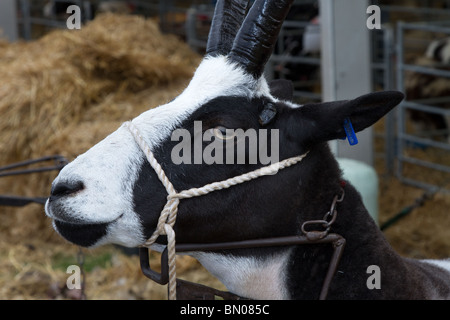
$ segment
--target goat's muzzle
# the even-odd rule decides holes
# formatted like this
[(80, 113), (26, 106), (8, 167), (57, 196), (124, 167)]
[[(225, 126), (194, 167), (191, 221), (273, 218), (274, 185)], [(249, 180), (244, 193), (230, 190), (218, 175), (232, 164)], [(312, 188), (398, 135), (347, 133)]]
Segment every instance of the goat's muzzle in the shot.
[(73, 195), (75, 193), (84, 189), (84, 184), (80, 181), (76, 181), (72, 182), (60, 182), (52, 186), (51, 190), (50, 201), (52, 201), (62, 197)]

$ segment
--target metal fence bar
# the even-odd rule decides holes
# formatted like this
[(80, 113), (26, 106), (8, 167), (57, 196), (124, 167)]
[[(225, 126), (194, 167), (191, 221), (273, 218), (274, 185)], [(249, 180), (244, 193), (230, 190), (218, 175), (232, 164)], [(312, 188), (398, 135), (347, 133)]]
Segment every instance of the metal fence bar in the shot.
[(435, 185), (423, 182), (413, 179), (405, 177), (403, 177), (402, 180), (402, 182), (407, 184), (413, 186), (423, 189), (428, 190), (431, 192), (433, 192), (437, 190), (445, 194), (450, 194), (450, 190), (443, 188), (441, 188)]
[(423, 160), (406, 156), (402, 155), (401, 160), (412, 164), (420, 165), (420, 166), (440, 171), (448, 173), (450, 173), (450, 167), (448, 166), (438, 164)]
[(420, 73), (437, 76), (449, 78), (450, 76), (450, 71), (443, 70), (420, 66), (408, 64), (403, 64), (403, 70), (406, 71), (410, 71)]
[[(441, 108), (425, 104), (414, 102), (409, 101), (405, 101), (403, 104), (404, 109), (405, 108), (412, 109), (429, 113), (439, 114), (447, 116), (448, 114), (450, 117), (450, 110), (448, 110)], [(447, 100), (448, 103), (450, 100)]]
[[(383, 78), (384, 85), (383, 90), (390, 90), (394, 89), (394, 85), (393, 58), (395, 54), (393, 29), (387, 26), (382, 29), (383, 31), (383, 42), (384, 46), (383, 50), (384, 62), (383, 60), (384, 70), (384, 80)], [(392, 175), (394, 171), (395, 153), (395, 139), (392, 138), (395, 136), (395, 123), (396, 121), (394, 112), (389, 112), (385, 118), (385, 164), (388, 175)]]
[[(406, 153), (407, 147), (414, 143), (424, 147), (438, 148), (443, 152), (450, 151), (450, 144), (443, 142), (430, 139), (416, 133), (408, 133), (406, 127), (407, 110), (414, 110), (444, 116), (450, 116), (450, 110), (430, 105), (433, 104), (450, 103), (450, 97), (426, 97), (412, 101), (407, 98), (397, 108), (397, 161), (398, 159), (396, 175), (402, 182), (426, 189), (434, 189), (438, 188), (449, 193), (450, 190), (442, 188), (414, 177), (407, 177), (405, 173), (404, 166), (406, 163), (441, 172), (444, 174), (450, 174), (450, 166), (430, 161), (423, 160)], [(433, 33), (438, 33), (450, 35), (450, 28), (439, 25), (426, 24), (420, 23), (416, 24), (399, 22), (396, 29), (397, 37), (397, 74), (397, 88), (401, 91), (406, 92), (405, 79), (405, 72), (412, 72), (439, 77), (450, 78), (450, 71), (417, 65), (410, 63), (405, 63), (405, 52), (406, 36), (405, 32), (408, 30), (418, 30)], [(446, 180), (450, 181), (450, 178)]]
[(276, 62), (288, 62), (301, 64), (320, 65), (321, 61), (320, 58), (309, 57), (303, 56), (295, 56), (274, 54), (270, 57), (271, 61)]
[(29, 40), (31, 39), (31, 23), (29, 20), (31, 15), (30, 13), (30, 9), (29, 0), (20, 0), (20, 4), (22, 12), (22, 18), (19, 17), (18, 20), (19, 23), (22, 23), (23, 37), (24, 39)]
[(408, 134), (404, 133), (401, 133), (399, 137), (401, 139), (405, 141), (416, 143), (420, 145), (432, 147), (450, 151), (450, 144), (423, 138)]
[[(397, 107), (396, 117), (397, 115), (397, 157), (398, 161), (397, 166), (397, 176), (402, 181), (403, 164), (401, 160), (404, 147), (404, 140), (400, 136), (405, 130), (405, 125), (404, 121), (405, 117), (405, 109), (403, 108), (404, 102)], [(403, 31), (404, 22), (399, 22), (397, 25), (397, 43), (396, 47), (397, 57), (396, 61), (397, 65), (397, 88), (402, 91), (404, 91), (404, 85), (403, 62), (403, 58), (404, 54), (403, 49), (404, 42)]]
[[(408, 30), (427, 31), (437, 33), (441, 33), (448, 34), (449, 32), (449, 27), (438, 25), (440, 24), (434, 24), (414, 23), (407, 23), (399, 21), (398, 28), (397, 30), (401, 29), (402, 30)], [(450, 11), (448, 11), (449, 16), (450, 15)]]
[[(381, 46), (381, 57), (373, 56), (372, 59), (371, 66), (373, 74), (372, 76), (374, 83), (374, 90), (379, 90), (380, 88), (376, 86), (381, 84), (381, 90), (392, 90), (395, 88), (393, 67), (393, 58), (395, 53), (394, 42), (394, 33), (392, 28), (388, 25), (383, 25), (382, 29), (376, 30), (372, 33), (373, 41), (372, 39), (373, 52), (376, 53), (377, 46)], [(383, 133), (374, 132), (374, 137), (384, 139), (384, 152), (378, 152), (374, 154), (378, 158), (383, 158), (385, 163), (386, 174), (390, 175), (394, 174), (395, 153), (395, 139), (392, 138), (395, 136), (395, 113), (391, 112), (385, 116), (385, 129)], [(375, 71), (382, 71), (382, 76), (381, 77)]]

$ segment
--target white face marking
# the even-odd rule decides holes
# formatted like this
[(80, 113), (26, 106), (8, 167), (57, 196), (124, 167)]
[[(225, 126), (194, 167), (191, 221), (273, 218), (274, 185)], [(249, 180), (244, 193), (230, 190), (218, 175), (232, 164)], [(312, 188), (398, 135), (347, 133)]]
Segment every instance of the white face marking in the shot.
[(227, 288), (231, 292), (240, 296), (252, 299), (269, 300), (284, 300), (289, 299), (288, 289), (286, 287), (286, 266), (292, 250), (286, 250), (281, 253), (265, 258), (245, 257), (229, 256), (220, 254), (200, 252), (190, 254), (195, 258), (214, 276), (218, 278)]
[(151, 149), (169, 137), (173, 130), (185, 119), (202, 105), (213, 98), (221, 96), (244, 96), (249, 97), (266, 95), (270, 97), (270, 92), (264, 77), (256, 82), (251, 75), (245, 74), (243, 70), (237, 66), (229, 63), (225, 57), (221, 56), (213, 58), (205, 58), (196, 71), (193, 78), (188, 86), (183, 93), (170, 103), (160, 107), (146, 111), (134, 119), (133, 123), (139, 127), (144, 136), (149, 138), (147, 142)]
[[(65, 213), (66, 217), (57, 216), (61, 220), (68, 222), (85, 223), (89, 224), (102, 223), (115, 221), (109, 225), (107, 235), (97, 244), (112, 243), (134, 246), (139, 245), (144, 239), (140, 225), (139, 219), (135, 214), (133, 208), (133, 186), (138, 176), (138, 171), (144, 158), (126, 129), (122, 127), (86, 152), (79, 156), (70, 164), (63, 168), (55, 180), (54, 185), (59, 182), (82, 181), (84, 185), (84, 189), (73, 196), (65, 197), (56, 203)], [(48, 217), (55, 218), (52, 207), (48, 201), (45, 207)], [(123, 147), (127, 147), (127, 152), (123, 152)]]
[[(132, 247), (140, 245), (145, 241), (142, 226), (139, 218), (133, 210), (133, 187), (145, 158), (128, 130), (122, 126), (110, 135), (62, 169), (54, 183), (63, 182), (67, 183), (81, 181), (85, 189), (52, 202), (47, 201), (45, 208), (47, 215), (51, 218), (73, 223), (83, 224), (87, 223), (94, 224), (112, 222), (108, 227), (107, 234), (95, 245), (114, 243)], [(206, 58), (202, 61), (189, 85), (182, 94), (170, 103), (150, 110), (132, 120), (139, 128), (147, 144), (153, 149), (171, 136), (171, 132), (204, 103), (218, 96), (270, 96), (269, 88), (264, 78), (257, 80), (247, 74), (238, 66), (228, 62), (225, 56)]]
[(422, 260), (423, 262), (431, 264), (439, 267), (445, 270), (450, 273), (450, 259), (440, 260), (428, 259), (424, 259), (426, 260)]

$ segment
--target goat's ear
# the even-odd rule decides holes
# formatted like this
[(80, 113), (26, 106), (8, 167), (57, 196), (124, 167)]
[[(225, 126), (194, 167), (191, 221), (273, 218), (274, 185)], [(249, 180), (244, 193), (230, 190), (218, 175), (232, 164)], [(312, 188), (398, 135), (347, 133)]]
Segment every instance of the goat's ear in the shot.
[(276, 98), (280, 100), (288, 101), (292, 102), (294, 89), (292, 81), (284, 79), (277, 79), (269, 82), (269, 86), (271, 95)]
[(404, 97), (403, 93), (396, 91), (383, 91), (385, 92), (370, 93), (351, 100), (310, 104), (305, 105), (296, 110), (295, 121), (290, 127), (296, 131), (301, 137), (310, 142), (318, 142), (331, 140), (346, 137), (344, 126), (344, 119), (349, 118), (355, 131), (358, 132), (370, 126), (376, 122), (401, 102)]

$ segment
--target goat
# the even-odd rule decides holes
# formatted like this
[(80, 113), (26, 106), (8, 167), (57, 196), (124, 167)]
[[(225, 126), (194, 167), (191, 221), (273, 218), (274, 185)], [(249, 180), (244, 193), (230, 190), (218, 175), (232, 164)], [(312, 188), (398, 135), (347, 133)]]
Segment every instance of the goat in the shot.
[[(264, 66), (271, 53), (282, 23), (293, 0), (273, 1), (256, 0), (249, 9), (248, 0), (217, 1), (208, 41), (206, 54), (186, 89), (173, 101), (143, 113), (132, 120), (132, 126), (139, 130), (141, 139), (167, 176), (162, 180), (155, 164), (149, 161), (126, 124), (121, 127), (63, 168), (52, 184), (51, 193), (44, 210), (53, 221), (53, 227), (65, 239), (80, 246), (93, 247), (110, 243), (133, 247), (140, 246), (156, 232), (161, 210), (166, 209), (168, 200), (166, 184), (170, 181), (176, 190), (184, 190), (235, 177), (264, 167), (259, 158), (258, 163), (196, 164), (174, 164), (171, 158), (172, 150), (179, 142), (170, 135), (179, 128), (193, 134), (196, 121), (201, 121), (203, 133), (209, 131), (214, 139), (231, 139), (227, 129), (255, 129), (261, 139), (260, 128), (279, 133), (279, 159), (288, 159), (302, 154), (302, 161), (289, 167), (231, 187), (180, 201), (176, 223), (172, 221), (177, 243), (211, 243), (297, 235), (301, 234), (300, 226), (306, 221), (321, 219), (328, 210), (334, 198), (342, 193), (342, 178), (340, 169), (326, 141), (346, 137), (343, 122), (349, 117), (356, 132), (370, 126), (402, 101), (403, 93), (392, 91), (370, 93), (351, 100), (299, 105), (292, 103), (292, 87), (280, 81), (269, 86), (263, 75)], [(348, 183), (344, 186), (345, 196), (336, 206), (337, 215), (331, 230), (345, 237), (347, 244), (329, 289), (328, 299), (421, 299), (450, 298), (450, 261), (418, 261), (404, 258), (395, 253), (365, 208), (358, 192)], [(331, 249), (324, 244), (222, 250), (190, 253), (210, 272), (221, 280), (231, 292), (252, 299), (313, 299), (319, 296), (322, 275), (327, 269)], [(381, 289), (368, 288), (369, 266), (377, 266), (381, 273)], [(165, 237), (158, 237), (155, 244), (165, 244)], [(209, 146), (202, 140), (201, 151)]]
[[(427, 103), (435, 107), (442, 108), (442, 113), (433, 113), (412, 109), (406, 109), (411, 121), (416, 135), (419, 135), (432, 138), (433, 140), (444, 141), (450, 143), (450, 116), (444, 114), (450, 107), (449, 103), (444, 101), (431, 103), (431, 101)], [(409, 101), (433, 98), (445, 97), (449, 95), (449, 82), (448, 78), (433, 75), (409, 71), (405, 79), (405, 93)], [(417, 57), (413, 63), (419, 66), (440, 70), (448, 71), (450, 62), (450, 38), (442, 38), (444, 39), (434, 40), (429, 44), (424, 55)]]

